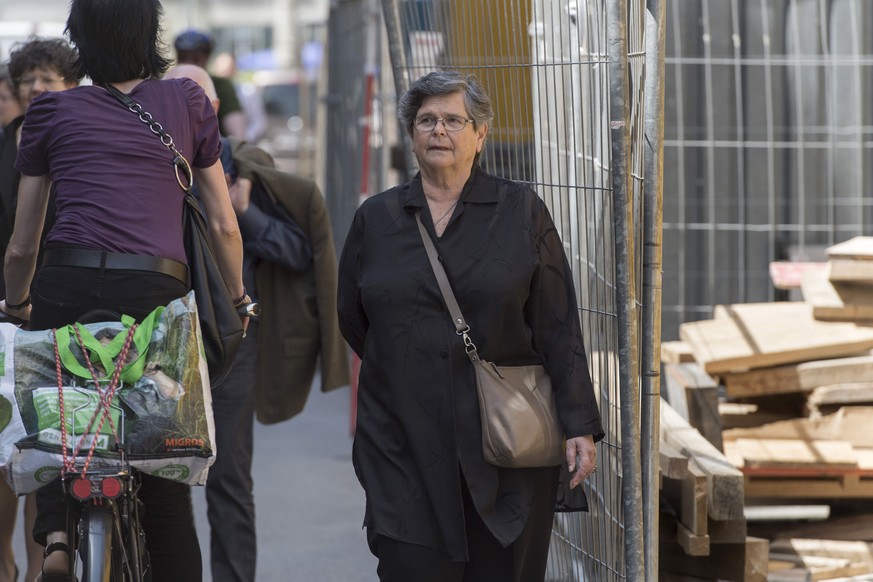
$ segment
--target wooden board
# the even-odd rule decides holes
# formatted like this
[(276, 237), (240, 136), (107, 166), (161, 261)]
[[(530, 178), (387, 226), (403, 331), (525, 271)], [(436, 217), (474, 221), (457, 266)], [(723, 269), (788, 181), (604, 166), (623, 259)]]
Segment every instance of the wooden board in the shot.
[(860, 478), (856, 475), (845, 475), (841, 476), (798, 478), (772, 477), (755, 476), (746, 478), (744, 485), (746, 497), (750, 499), (822, 499), (826, 500), (835, 499), (866, 499), (873, 498), (873, 476)]
[(708, 556), (710, 553), (710, 540), (708, 535), (698, 535), (686, 528), (681, 522), (677, 526), (677, 542), (687, 555), (692, 556)]
[(771, 303), (737, 304), (716, 307), (716, 319), (685, 323), (680, 326), (680, 338), (691, 346), (697, 362), (710, 374), (720, 374), (806, 361), (855, 355), (873, 349), (873, 328), (867, 328), (844, 322), (822, 322), (813, 318), (811, 305), (801, 302), (776, 302)]
[(770, 547), (771, 553), (793, 554), (800, 556), (813, 556), (846, 559), (856, 563), (861, 563), (873, 568), (873, 545), (862, 541), (850, 541), (813, 538), (791, 538), (772, 540)]
[(681, 341), (668, 341), (661, 343), (661, 362), (666, 364), (669, 363), (687, 363), (694, 362), (694, 356), (689, 345)]
[(748, 534), (746, 519), (728, 520), (714, 520), (710, 519), (707, 525), (707, 530), (711, 544), (732, 543), (743, 543)]
[(828, 260), (826, 273), (828, 278), (831, 282), (842, 283), (873, 284), (873, 261), (865, 260), (841, 259)]
[[(692, 458), (688, 465), (688, 476), (677, 482), (679, 499), (677, 505), (679, 522), (688, 528), (690, 533), (696, 536), (708, 536), (707, 477)], [(691, 554), (695, 556), (704, 554)]]
[(659, 566), (661, 572), (658, 579), (668, 579), (667, 573), (698, 577), (708, 580), (715, 580), (735, 582), (767, 582), (769, 540), (759, 538), (747, 537), (743, 543), (733, 544), (711, 544), (709, 556), (690, 556), (676, 543), (661, 536)]
[(835, 358), (823, 360), (817, 358), (797, 364), (758, 369), (745, 372), (720, 375), (720, 380), (725, 387), (726, 393), (730, 398), (742, 398), (798, 392), (809, 392), (820, 386), (864, 382), (873, 380), (873, 356), (864, 355), (844, 358)]
[(812, 305), (814, 319), (829, 321), (873, 321), (873, 288), (869, 285), (857, 283), (834, 281), (829, 280), (827, 273), (811, 271), (803, 274), (802, 291), (804, 301)]
[(775, 288), (783, 290), (801, 289), (803, 275), (808, 271), (817, 271), (824, 272), (826, 268), (827, 264), (823, 262), (791, 261), (774, 261), (769, 264), (769, 274)]
[(832, 540), (857, 541), (873, 541), (873, 513), (867, 512), (846, 515), (830, 516), (827, 520), (807, 522), (790, 522), (784, 521), (769, 523), (749, 523), (750, 535), (771, 538), (781, 537), (800, 538), (820, 538)]
[(858, 458), (850, 442), (839, 441), (789, 439), (740, 438), (725, 442), (725, 455), (734, 465), (742, 468), (744, 474), (763, 474), (766, 468), (768, 475), (785, 475), (800, 476), (806, 474), (810, 476), (833, 474), (842, 474), (847, 470), (855, 470), (859, 469)]
[(809, 575), (808, 580), (827, 580), (841, 577), (856, 576), (873, 572), (873, 557), (870, 544), (862, 542), (852, 542), (821, 539), (781, 539), (772, 541), (770, 547), (770, 559), (792, 563), (797, 568), (806, 570)]
[(873, 237), (869, 236), (857, 236), (845, 241), (826, 248), (826, 253), (828, 260), (837, 259), (848, 259), (873, 260)]
[(787, 563), (793, 567), (785, 569), (779, 568), (769, 574), (767, 582), (787, 582), (804, 581), (815, 582), (827, 580), (832, 580), (869, 573), (869, 569), (863, 564), (857, 564), (848, 559), (811, 556), (797, 556), (771, 552), (769, 558), (771, 562), (769, 568), (773, 569), (772, 562)]
[[(797, 439), (845, 441), (853, 447), (864, 447), (873, 449), (873, 431), (869, 430), (873, 416), (873, 407), (857, 406), (859, 407), (843, 407), (837, 412), (816, 419), (806, 418), (798, 418), (770, 423), (759, 427), (728, 429), (723, 432), (724, 441), (734, 441), (741, 438), (756, 439)], [(865, 453), (853, 450), (856, 460)]]
[(774, 422), (791, 419), (797, 416), (787, 411), (776, 412), (760, 410), (757, 404), (733, 402), (719, 402), (718, 408), (723, 430), (727, 430), (735, 428), (748, 428), (755, 427)]
[(822, 386), (815, 389), (807, 398), (807, 407), (811, 418), (829, 414), (846, 405), (850, 405), (854, 408), (866, 408), (859, 405), (873, 405), (873, 382), (860, 382), (858, 383), (838, 384), (830, 386)]
[(742, 473), (729, 462), (725, 456), (673, 410), (668, 403), (661, 399), (660, 416), (660, 442), (664, 442), (695, 460), (697, 466), (707, 475), (707, 513), (712, 519), (723, 520), (742, 519), (744, 502), (743, 483)]
[(873, 449), (854, 449), (858, 459), (858, 468), (853, 469), (819, 468), (811, 471), (803, 468), (765, 468), (744, 471), (745, 475), (744, 487), (746, 498), (771, 498), (794, 499), (869, 498), (873, 497)]
[(823, 521), (830, 517), (831, 511), (830, 506), (825, 504), (812, 505), (808, 504), (799, 505), (795, 504), (768, 505), (746, 504), (744, 512), (749, 523), (768, 521), (766, 522), (787, 521), (805, 521), (812, 520)]
[(659, 443), (659, 465), (660, 471), (663, 477), (673, 479), (681, 479), (685, 478), (689, 475), (688, 470), (689, 459), (673, 447), (666, 443)]
[(695, 428), (718, 449), (722, 451), (722, 429), (721, 420), (718, 410), (718, 384), (696, 363), (686, 363), (682, 364), (664, 364), (664, 389), (670, 404), (691, 426)]

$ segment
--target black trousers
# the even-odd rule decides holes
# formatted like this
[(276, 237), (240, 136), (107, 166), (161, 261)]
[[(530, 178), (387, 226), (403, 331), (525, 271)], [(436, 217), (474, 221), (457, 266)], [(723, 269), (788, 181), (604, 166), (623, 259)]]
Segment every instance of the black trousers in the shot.
[[(107, 310), (141, 320), (154, 309), (186, 294), (188, 290), (181, 281), (166, 275), (142, 271), (111, 270), (61, 266), (42, 267), (32, 286), (33, 307), (30, 328), (34, 330), (50, 329), (71, 323), (96, 310)], [(202, 579), (201, 555), (195, 527), (190, 486), (149, 475), (142, 475), (142, 485), (139, 495), (144, 505), (143, 524), (155, 582), (196, 582)], [(45, 545), (47, 532), (66, 531), (66, 502), (59, 479), (36, 491), (37, 515), (33, 536), (38, 543)]]
[(255, 515), (252, 472), (254, 413), (254, 386), (256, 379), (258, 321), (252, 320), (236, 355), (233, 366), (224, 381), (212, 390), (217, 450), (216, 460), (210, 468), (206, 486), (207, 514), (210, 525), (210, 557), (212, 578), (217, 582), (251, 582), (255, 580), (257, 552)]
[(503, 547), (488, 529), (475, 508), (466, 485), (462, 480), (461, 486), (464, 508), (469, 562), (453, 562), (448, 555), (428, 547), (396, 540), (368, 531), (369, 546), (378, 559), (377, 571), (380, 582), (505, 582), (543, 582), (545, 574), (554, 513), (557, 478), (556, 472), (554, 479), (537, 485), (530, 515), (520, 536), (507, 547)]

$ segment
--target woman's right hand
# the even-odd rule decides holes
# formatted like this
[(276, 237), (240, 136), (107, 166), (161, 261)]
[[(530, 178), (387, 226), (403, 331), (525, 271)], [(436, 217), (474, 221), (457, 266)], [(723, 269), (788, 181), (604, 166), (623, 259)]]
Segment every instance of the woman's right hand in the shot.
[[(244, 330), (243, 337), (245, 337), (245, 333), (252, 317), (257, 317), (259, 314), (259, 309), (258, 304), (254, 302), (248, 294), (245, 294), (242, 300), (239, 304), (234, 304), (240, 317)], [(254, 309), (249, 307), (254, 305)]]
[(24, 321), (29, 321), (32, 307), (29, 303), (20, 309), (15, 310), (8, 308), (7, 304), (5, 300), (0, 300), (0, 311), (9, 316)]

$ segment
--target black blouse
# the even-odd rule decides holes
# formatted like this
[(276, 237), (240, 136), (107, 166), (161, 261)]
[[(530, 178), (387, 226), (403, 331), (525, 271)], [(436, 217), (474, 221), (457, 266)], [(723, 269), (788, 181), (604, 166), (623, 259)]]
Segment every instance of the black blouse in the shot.
[(439, 549), (458, 561), (467, 559), (459, 469), (462, 473), (480, 515), (501, 543), (510, 544), (520, 533), (530, 511), (533, 482), (554, 469), (502, 469), (485, 463), (481, 450), (481, 429), (473, 369), (449, 317), (414, 220), (417, 209), (432, 237), (481, 357), (503, 365), (543, 364), (551, 378), (560, 418), (568, 438), (592, 434), (598, 440), (604, 436), (584, 350), (572, 277), (557, 230), (543, 201), (527, 186), (474, 170), (442, 237), (436, 238), (419, 175), (411, 182), (369, 198), (359, 207), (347, 237), (339, 265), (338, 307), (342, 334), (362, 360), (358, 391), (357, 425), (353, 450), (354, 467), (367, 496), (365, 525), (388, 537)]

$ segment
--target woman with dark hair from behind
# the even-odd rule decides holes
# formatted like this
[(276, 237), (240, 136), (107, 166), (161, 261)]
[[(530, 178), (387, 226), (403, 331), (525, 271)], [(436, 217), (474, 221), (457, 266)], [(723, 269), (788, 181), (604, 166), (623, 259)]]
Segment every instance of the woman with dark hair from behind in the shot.
[[(74, 66), (77, 74), (89, 76), (95, 84), (60, 93), (45, 93), (34, 100), (25, 119), (16, 167), (22, 174), (15, 226), (5, 261), (7, 301), (0, 302), (0, 310), (27, 320), (35, 331), (63, 326), (96, 309), (107, 309), (141, 319), (155, 308), (187, 293), (186, 258), (182, 238), (183, 194), (174, 174), (173, 155), (137, 116), (121, 104), (105, 86), (110, 85), (128, 95), (159, 121), (191, 164), (207, 216), (216, 259), (230, 293), (241, 304), (252, 302), (244, 290), (241, 274), (242, 244), (219, 158), (220, 145), (217, 121), (211, 103), (198, 85), (189, 79), (158, 80), (170, 64), (159, 41), (162, 7), (158, 0), (72, 0), (66, 29), (79, 54)], [(155, 582), (195, 582), (202, 577), (201, 557), (193, 517), (190, 486), (143, 474), (139, 496), (145, 506), (143, 522)], [(47, 547), (40, 581), (69, 580), (67, 557), (71, 551), (66, 534), (66, 501), (58, 480), (37, 490), (38, 514), (33, 538)], [(36, 274), (36, 261), (50, 181), (56, 194), (57, 219), (46, 237), (44, 259)]]

